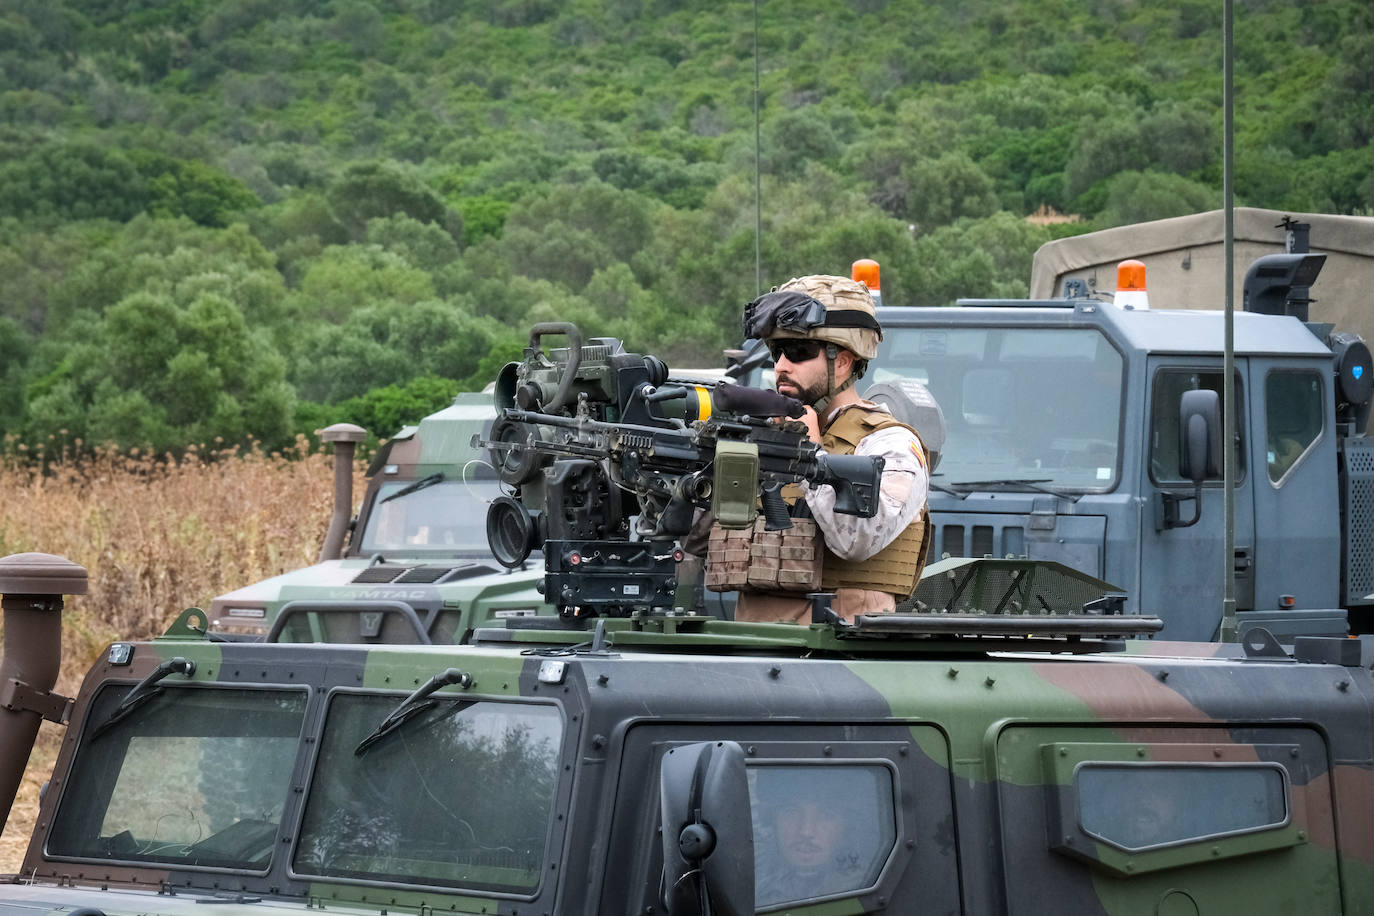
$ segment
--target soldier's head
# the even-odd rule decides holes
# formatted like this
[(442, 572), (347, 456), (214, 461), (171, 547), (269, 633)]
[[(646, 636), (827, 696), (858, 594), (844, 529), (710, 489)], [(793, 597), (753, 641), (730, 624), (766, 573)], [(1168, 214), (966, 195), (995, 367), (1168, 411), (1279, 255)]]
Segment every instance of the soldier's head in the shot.
[(756, 785), (760, 823), (772, 834), (776, 847), (777, 864), (796, 874), (835, 868), (839, 856), (853, 851), (850, 833), (855, 824), (854, 812), (856, 805), (847, 785), (844, 773), (825, 767), (771, 767), (759, 769)]
[(803, 871), (833, 867), (836, 857), (841, 853), (843, 841), (849, 828), (841, 800), (827, 797), (795, 799), (779, 808), (775, 814), (774, 826), (780, 855), (789, 866)]
[(815, 407), (821, 413), (835, 395), (849, 388), (863, 375), (868, 361), (875, 357), (882, 334), (873, 298), (863, 283), (839, 276), (817, 275), (795, 278), (748, 304), (744, 315), (745, 336), (765, 340), (774, 359), (778, 390)]

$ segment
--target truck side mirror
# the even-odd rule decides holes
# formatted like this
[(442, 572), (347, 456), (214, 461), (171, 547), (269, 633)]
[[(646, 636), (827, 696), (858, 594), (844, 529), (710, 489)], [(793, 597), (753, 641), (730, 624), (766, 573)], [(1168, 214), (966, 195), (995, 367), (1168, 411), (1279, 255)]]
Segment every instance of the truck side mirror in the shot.
[(693, 744), (670, 749), (663, 757), (660, 768), (663, 863), (661, 895), (669, 916), (694, 916), (705, 912), (715, 916), (752, 916), (755, 911), (754, 849), (750, 800), (743, 748), (735, 742), (724, 741)]
[(1179, 411), (1179, 447), (1178, 466), (1180, 476), (1190, 480), (1194, 487), (1194, 512), (1191, 520), (1183, 520), (1178, 506), (1186, 498), (1172, 493), (1159, 493), (1157, 502), (1156, 529), (1161, 530), (1193, 526), (1200, 520), (1202, 485), (1206, 478), (1220, 476), (1222, 455), (1219, 395), (1212, 389), (1185, 391), (1181, 397)]
[(1220, 404), (1217, 392), (1207, 389), (1185, 391), (1181, 397), (1179, 415), (1179, 471), (1181, 476), (1192, 481), (1195, 486), (1200, 486), (1206, 478), (1220, 476), (1222, 448), (1221, 441)]

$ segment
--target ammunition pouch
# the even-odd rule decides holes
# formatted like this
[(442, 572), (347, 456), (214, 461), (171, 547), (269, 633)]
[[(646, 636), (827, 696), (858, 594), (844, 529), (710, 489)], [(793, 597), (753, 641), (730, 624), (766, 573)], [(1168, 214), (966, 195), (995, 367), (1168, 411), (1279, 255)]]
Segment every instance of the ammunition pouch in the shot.
[(822, 562), (822, 541), (816, 523), (809, 519), (793, 519), (791, 528), (780, 531), (765, 531), (766, 520), (760, 515), (751, 527), (737, 530), (714, 525), (710, 531), (705, 571), (705, 587), (713, 591), (784, 592), (806, 593), (816, 591), (821, 584)]

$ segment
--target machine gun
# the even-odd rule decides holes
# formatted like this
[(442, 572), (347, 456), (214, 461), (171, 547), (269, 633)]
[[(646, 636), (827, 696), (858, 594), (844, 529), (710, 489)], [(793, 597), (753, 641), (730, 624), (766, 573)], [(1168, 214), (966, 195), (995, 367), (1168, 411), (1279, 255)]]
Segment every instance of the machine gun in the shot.
[[(522, 362), (506, 365), (496, 383), (497, 418), (488, 440), (475, 436), (472, 445), (489, 448), (501, 479), (515, 491), (491, 502), (486, 529), (494, 557), (509, 569), (521, 566), (536, 547), (543, 547), (546, 567), (544, 594), (567, 617), (624, 614), (647, 609), (670, 609), (676, 585), (675, 562), (683, 556), (675, 541), (689, 533), (696, 509), (710, 509), (725, 528), (750, 528), (762, 506), (769, 531), (791, 527), (781, 487), (801, 481), (834, 486), (837, 512), (868, 518), (876, 513), (882, 458), (827, 454), (808, 438), (805, 425), (795, 420), (805, 410), (799, 402), (775, 392), (697, 380), (674, 379), (661, 359), (626, 352), (619, 339), (593, 338), (584, 346), (579, 329), (568, 323), (535, 324)], [(540, 342), (546, 335), (566, 335), (570, 346), (545, 352)]]

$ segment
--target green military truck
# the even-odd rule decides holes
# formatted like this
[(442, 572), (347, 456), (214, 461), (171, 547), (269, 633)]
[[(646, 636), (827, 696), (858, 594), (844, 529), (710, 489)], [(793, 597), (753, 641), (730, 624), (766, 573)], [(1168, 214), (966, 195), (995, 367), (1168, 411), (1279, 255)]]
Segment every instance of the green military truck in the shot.
[(218, 642), (205, 633), (206, 614), (188, 610), (162, 639), (111, 645), (71, 701), (50, 694), (60, 643), (60, 594), (84, 589), (84, 573), (57, 558), (23, 555), (0, 560), (6, 638), (0, 718), (0, 798), (6, 805), (41, 717), (68, 724), (21, 872), (0, 883), (0, 914), (108, 916), (219, 914), (502, 914), (1027, 914), (1366, 913), (1374, 909), (1374, 834), (1367, 811), (1374, 774), (1374, 678), (1360, 640), (1304, 637), (1288, 652), (1257, 629), (1232, 646), (1134, 641), (1161, 621), (1137, 615), (893, 615), (796, 627), (644, 613), (543, 625), (544, 618), (510, 618), (476, 630), (469, 645)]
[(354, 516), (351, 484), (354, 447), (365, 436), (362, 429), (341, 424), (323, 431), (323, 440), (334, 443), (336, 468), (333, 518), (317, 563), (213, 598), (209, 611), (209, 627), (216, 633), (310, 641), (364, 642), (394, 638), (393, 631), (418, 632), (434, 642), (461, 641), (473, 628), (501, 618), (551, 612), (535, 588), (542, 575), (536, 557), (527, 568), (506, 569), (492, 561), (485, 530), (486, 506), (500, 494), (500, 484), (486, 456), (469, 445), (472, 436), (489, 429), (496, 414), (490, 394), (459, 394), (453, 404), (398, 432), (378, 449), (367, 472), (367, 486)]

